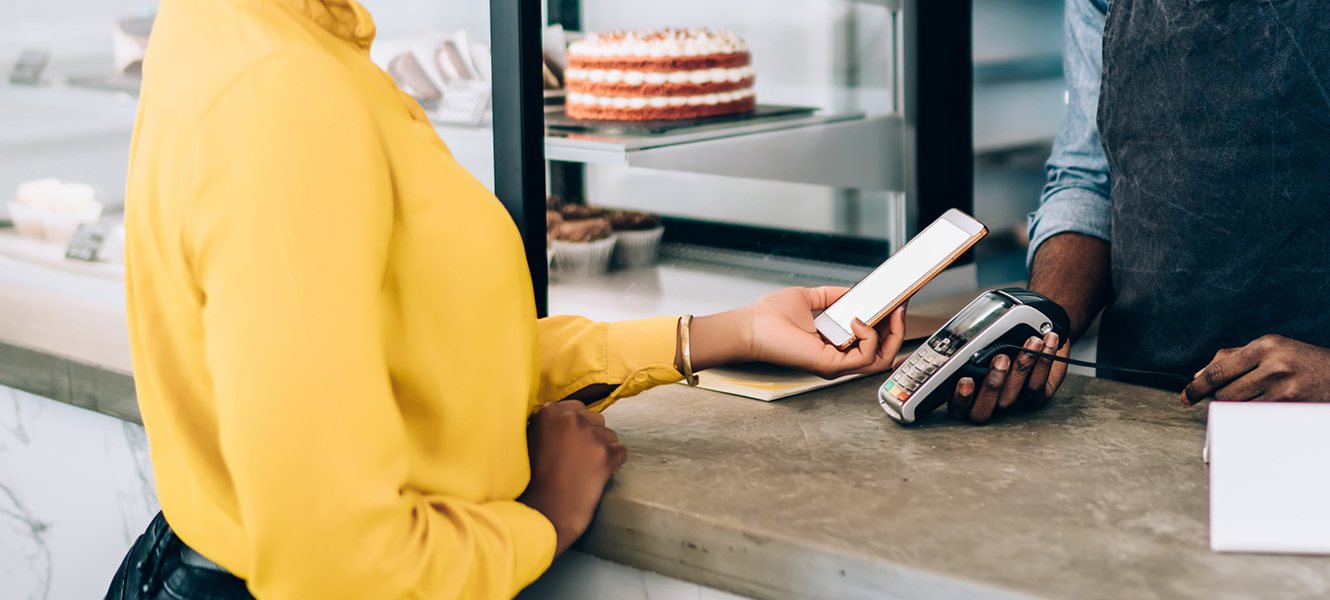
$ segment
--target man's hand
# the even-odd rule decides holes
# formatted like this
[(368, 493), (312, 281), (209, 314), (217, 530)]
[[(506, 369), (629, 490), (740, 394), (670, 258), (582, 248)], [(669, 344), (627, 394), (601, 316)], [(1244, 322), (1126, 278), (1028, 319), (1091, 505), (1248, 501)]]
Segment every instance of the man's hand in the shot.
[[(1038, 249), (1031, 267), (1029, 289), (1041, 294), (1062, 306), (1068, 313), (1071, 330), (1067, 340), (1061, 340), (1054, 334), (1028, 340), (1025, 348), (1066, 357), (1070, 354), (1071, 341), (1080, 337), (1111, 298), (1111, 247), (1108, 241), (1077, 233), (1064, 233), (1047, 239)], [(1021, 352), (1013, 360), (1004, 356), (995, 357), (990, 364), (990, 373), (976, 390), (975, 382), (966, 377), (959, 383), (949, 404), (949, 411), (954, 417), (983, 423), (995, 414), (1010, 410), (1036, 409), (1045, 405), (1064, 381), (1067, 364)]]
[(1209, 365), (1196, 374), (1194, 381), (1186, 387), (1181, 397), (1184, 404), (1195, 404), (1210, 396), (1219, 401), (1270, 401), (1321, 402), (1330, 401), (1330, 350), (1275, 335), (1266, 335), (1241, 348), (1220, 350)]
[[(974, 381), (967, 377), (960, 381), (948, 406), (949, 412), (953, 417), (979, 423), (985, 422), (996, 413), (1019, 410), (1031, 410), (1044, 407), (1065, 379), (1067, 364), (1019, 351), (1014, 361), (1003, 355), (995, 356), (990, 364), (990, 373), (977, 391)], [(1049, 333), (1044, 338), (1032, 337), (1024, 344), (1024, 348), (1038, 352), (1052, 352), (1061, 357), (1069, 356), (1071, 343), (1060, 345), (1057, 333)]]
[(518, 501), (538, 511), (551, 521), (557, 533), (556, 556), (563, 553), (588, 527), (608, 481), (627, 459), (627, 451), (613, 431), (606, 427), (604, 417), (577, 401), (565, 401), (545, 406), (532, 417), (528, 430), (528, 443), (531, 466), (531, 481)]

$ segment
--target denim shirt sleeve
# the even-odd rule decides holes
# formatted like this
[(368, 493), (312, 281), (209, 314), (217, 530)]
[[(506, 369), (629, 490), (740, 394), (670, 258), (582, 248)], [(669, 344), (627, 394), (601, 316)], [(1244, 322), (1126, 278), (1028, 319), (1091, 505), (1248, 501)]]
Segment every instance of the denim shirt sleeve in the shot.
[(1064, 71), (1068, 89), (1068, 116), (1055, 140), (1046, 168), (1046, 180), (1039, 209), (1030, 215), (1028, 232), (1030, 240), (1027, 262), (1031, 264), (1040, 245), (1050, 237), (1067, 232), (1079, 233), (1110, 241), (1112, 206), (1110, 198), (1110, 175), (1108, 161), (1101, 144), (1096, 121), (1102, 69), (1102, 37), (1109, 0), (1066, 0), (1064, 35)]

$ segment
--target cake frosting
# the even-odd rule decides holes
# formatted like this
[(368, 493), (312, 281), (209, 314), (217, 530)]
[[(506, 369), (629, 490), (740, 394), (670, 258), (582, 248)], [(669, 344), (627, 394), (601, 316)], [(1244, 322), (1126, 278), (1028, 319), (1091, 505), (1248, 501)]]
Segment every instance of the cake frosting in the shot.
[(747, 45), (735, 33), (693, 29), (687, 30), (623, 31), (592, 35), (571, 45), (569, 49), (569, 66), (565, 73), (568, 91), (567, 112), (571, 118), (599, 120), (650, 120), (690, 118), (753, 110), (757, 106), (753, 86), (755, 78)]

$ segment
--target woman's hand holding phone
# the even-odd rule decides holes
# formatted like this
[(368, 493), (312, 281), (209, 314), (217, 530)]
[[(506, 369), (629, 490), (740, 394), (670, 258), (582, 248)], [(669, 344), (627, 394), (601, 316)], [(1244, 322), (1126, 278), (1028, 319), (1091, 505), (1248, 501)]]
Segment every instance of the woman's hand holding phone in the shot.
[(693, 364), (697, 370), (734, 362), (760, 361), (805, 370), (828, 379), (855, 373), (872, 373), (889, 369), (904, 340), (904, 307), (896, 310), (875, 329), (855, 320), (852, 326), (860, 342), (845, 351), (839, 350), (820, 335), (814, 324), (815, 315), (839, 299), (849, 289), (841, 287), (787, 288), (761, 297), (743, 308), (693, 320), (692, 333)]
[[(888, 370), (904, 339), (904, 302), (988, 233), (984, 225), (960, 211), (951, 208), (851, 289), (836, 287), (790, 288), (764, 296), (745, 308), (694, 320), (692, 352), (694, 371), (734, 362), (759, 361), (803, 369), (829, 379), (849, 374)], [(864, 318), (874, 323), (876, 330), (862, 322)], [(899, 305), (889, 316), (885, 312)], [(680, 353), (675, 363), (682, 365)]]

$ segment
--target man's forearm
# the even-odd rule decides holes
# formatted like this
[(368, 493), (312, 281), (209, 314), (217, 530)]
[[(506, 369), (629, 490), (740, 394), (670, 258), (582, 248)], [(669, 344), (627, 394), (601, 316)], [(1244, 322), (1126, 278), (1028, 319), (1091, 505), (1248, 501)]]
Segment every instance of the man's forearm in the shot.
[(1029, 288), (1055, 301), (1067, 310), (1070, 321), (1072, 340), (1078, 339), (1085, 331), (1098, 313), (1111, 300), (1112, 290), (1110, 262), (1111, 252), (1109, 242), (1090, 236), (1074, 233), (1064, 233), (1048, 239), (1040, 245), (1032, 263)]

